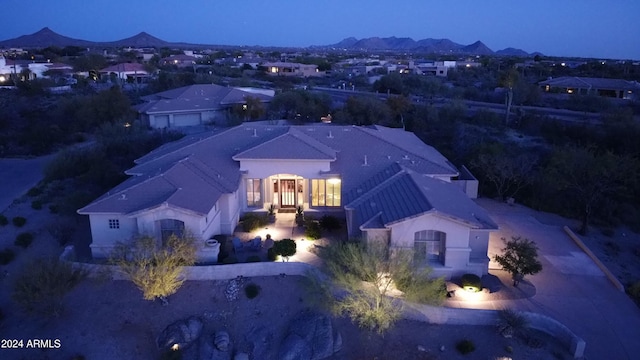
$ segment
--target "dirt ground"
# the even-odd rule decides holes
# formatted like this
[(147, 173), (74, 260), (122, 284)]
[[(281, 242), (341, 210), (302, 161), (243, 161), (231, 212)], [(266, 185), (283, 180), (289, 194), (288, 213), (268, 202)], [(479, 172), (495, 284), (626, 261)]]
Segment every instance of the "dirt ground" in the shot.
[[(47, 230), (50, 225), (61, 220), (47, 210), (33, 210), (27, 197), (3, 212), (9, 219), (18, 215), (27, 217), (27, 224), (19, 229), (10, 224), (0, 228), (0, 250), (9, 247), (16, 251), (17, 258), (8, 265), (0, 266), (0, 308), (4, 314), (4, 319), (0, 325), (0, 339), (59, 339), (61, 346), (57, 349), (26, 349), (18, 350), (0, 349), (0, 359), (72, 359), (80, 354), (87, 359), (159, 359), (159, 353), (155, 344), (156, 337), (169, 323), (192, 316), (198, 316), (206, 322), (203, 336), (209, 337), (215, 330), (226, 329), (230, 334), (236, 351), (251, 351), (251, 346), (244, 336), (261, 327), (272, 329), (271, 350), (274, 358), (291, 318), (301, 310), (316, 306), (297, 277), (269, 277), (246, 279), (259, 285), (262, 290), (256, 299), (249, 299), (241, 292), (237, 300), (229, 301), (224, 294), (228, 281), (188, 281), (170, 300), (169, 306), (143, 300), (140, 291), (129, 282), (85, 280), (65, 298), (66, 311), (58, 318), (46, 320), (26, 316), (9, 297), (19, 270), (32, 258), (59, 255), (62, 249)], [(493, 359), (504, 357), (519, 359), (569, 359), (569, 355), (555, 340), (543, 334), (535, 333), (542, 348), (534, 348), (515, 338), (506, 339), (499, 335), (494, 326), (453, 326), (431, 325), (414, 321), (401, 321), (383, 337), (359, 329), (347, 318), (334, 318), (334, 324), (343, 336), (344, 347), (332, 359)], [(639, 278), (640, 270), (634, 274), (638, 261), (633, 252), (628, 256), (626, 247), (611, 258), (621, 260), (628, 259), (630, 263), (621, 262), (620, 268)], [(35, 234), (34, 243), (26, 250), (13, 245), (16, 233), (30, 231)], [(471, 355), (461, 355), (455, 349), (455, 344), (462, 339), (470, 339), (477, 348)], [(608, 238), (594, 231), (594, 237), (585, 239), (588, 244), (603, 242), (602, 250), (593, 249), (600, 256), (606, 256)], [(86, 227), (79, 223), (77, 237), (89, 236)], [(565, 221), (552, 215), (541, 214), (542, 221)], [(621, 237), (630, 239), (638, 235), (629, 233), (624, 236), (617, 233)], [(630, 246), (638, 245), (630, 240)]]

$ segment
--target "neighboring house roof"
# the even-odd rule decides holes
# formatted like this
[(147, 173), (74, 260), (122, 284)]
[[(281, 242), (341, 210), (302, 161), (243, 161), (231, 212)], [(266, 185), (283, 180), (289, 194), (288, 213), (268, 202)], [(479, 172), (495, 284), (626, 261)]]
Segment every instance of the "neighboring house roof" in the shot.
[(112, 72), (119, 73), (131, 72), (133, 73), (137, 72), (143, 74), (147, 74), (147, 72), (144, 68), (144, 65), (137, 63), (120, 63), (122, 64), (117, 64), (104, 68), (99, 71), (102, 73), (108, 73)]
[(541, 81), (539, 84), (543, 86), (549, 85), (551, 87), (585, 88), (602, 89), (631, 90), (636, 90), (640, 89), (640, 83), (633, 81), (629, 81), (621, 79), (600, 78), (580, 77), (559, 77), (557, 78), (553, 78), (545, 81)]
[[(206, 213), (223, 193), (232, 193), (237, 190), (242, 177), (239, 159), (304, 159), (329, 161), (331, 173), (339, 174), (342, 180), (343, 193), (350, 202), (361, 195), (379, 189), (388, 177), (410, 171), (421, 174), (439, 175), (451, 177), (458, 175), (458, 171), (431, 147), (423, 143), (412, 133), (399, 129), (315, 124), (303, 126), (289, 126), (246, 123), (229, 129), (185, 137), (177, 142), (167, 144), (136, 160), (136, 165), (125, 173), (134, 176), (83, 209), (79, 213), (121, 213), (130, 214), (165, 203), (198, 213)], [(420, 213), (431, 209), (423, 202), (416, 202), (413, 195), (408, 194), (403, 198), (397, 199), (409, 207), (396, 215), (384, 214), (385, 224), (411, 212)], [(394, 185), (421, 192), (419, 181), (413, 185), (400, 183)], [(472, 203), (458, 188), (449, 185), (468, 201)], [(474, 221), (457, 213), (453, 214), (470, 223)], [(127, 201), (117, 201), (122, 194), (126, 195)], [(370, 219), (373, 214), (360, 223)]]
[(257, 98), (264, 102), (269, 101), (273, 97), (258, 93), (252, 93), (236, 89), (213, 84), (199, 84), (179, 88), (166, 91), (142, 97), (145, 103), (135, 106), (140, 113), (145, 113), (150, 114), (189, 111), (196, 111), (217, 110), (229, 105), (244, 103), (247, 96)]
[(370, 228), (384, 228), (404, 220), (426, 214), (431, 214), (448, 218), (462, 223), (469, 227), (479, 229), (498, 229), (497, 225), (491, 220), (485, 210), (467, 197), (461, 189), (446, 182), (423, 174), (418, 174), (412, 171), (399, 167), (392, 167), (384, 171), (377, 179), (385, 178), (390, 171), (399, 170), (393, 175), (367, 191), (351, 203), (347, 204), (345, 208), (354, 210), (354, 224), (361, 225), (363, 229)]

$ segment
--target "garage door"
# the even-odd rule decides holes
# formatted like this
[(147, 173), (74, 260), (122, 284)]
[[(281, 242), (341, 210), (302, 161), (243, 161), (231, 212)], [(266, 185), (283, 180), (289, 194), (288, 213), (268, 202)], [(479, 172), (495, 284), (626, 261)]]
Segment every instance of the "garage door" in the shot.
[(159, 128), (159, 129), (163, 128), (167, 128), (169, 125), (169, 115), (158, 115), (154, 116), (154, 122), (151, 127)]
[(174, 120), (174, 127), (199, 125), (201, 124), (200, 117), (200, 113), (194, 113), (190, 114), (177, 114), (173, 116)]

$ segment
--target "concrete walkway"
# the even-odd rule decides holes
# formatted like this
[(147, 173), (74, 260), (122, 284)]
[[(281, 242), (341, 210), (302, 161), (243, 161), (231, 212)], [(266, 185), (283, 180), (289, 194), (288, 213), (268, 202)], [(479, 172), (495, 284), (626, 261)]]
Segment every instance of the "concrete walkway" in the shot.
[[(637, 359), (640, 353), (640, 310), (627, 295), (621, 292), (605, 277), (603, 272), (588, 257), (564, 232), (557, 219), (551, 218), (543, 224), (533, 216), (539, 214), (523, 206), (513, 206), (481, 198), (478, 203), (485, 208), (500, 227), (500, 231), (490, 236), (489, 257), (499, 253), (503, 246), (502, 237), (521, 236), (536, 242), (543, 267), (542, 273), (527, 278), (535, 287), (536, 292), (533, 297), (511, 300), (476, 301), (467, 303), (459, 302), (457, 306), (470, 308), (493, 309), (511, 308), (517, 310), (539, 313), (556, 319), (586, 341), (585, 357), (589, 359)], [(501, 267), (492, 261), (490, 265), (490, 272)]]

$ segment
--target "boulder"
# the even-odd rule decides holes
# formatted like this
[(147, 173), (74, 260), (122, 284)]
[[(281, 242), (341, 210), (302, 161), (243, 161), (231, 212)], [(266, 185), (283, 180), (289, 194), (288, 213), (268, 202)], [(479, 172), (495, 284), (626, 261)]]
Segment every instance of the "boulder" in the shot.
[(296, 316), (292, 320), (286, 337), (280, 348), (280, 359), (303, 359), (318, 360), (325, 359), (331, 356), (342, 348), (342, 339), (340, 335), (334, 333), (330, 317), (326, 315), (315, 312), (304, 311)]
[(189, 347), (193, 343), (200, 337), (203, 327), (203, 323), (198, 317), (191, 317), (187, 319), (176, 321), (165, 328), (157, 339), (157, 344), (160, 349), (170, 349), (175, 346), (181, 349)]

